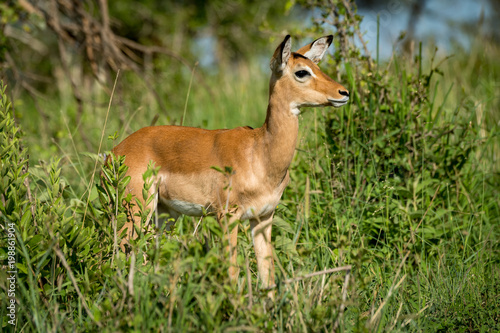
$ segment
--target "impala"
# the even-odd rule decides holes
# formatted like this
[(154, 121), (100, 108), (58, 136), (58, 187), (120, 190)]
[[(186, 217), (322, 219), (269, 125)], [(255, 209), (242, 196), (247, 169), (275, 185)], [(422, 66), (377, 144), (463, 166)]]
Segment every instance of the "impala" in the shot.
[[(294, 155), (298, 133), (300, 107), (329, 106), (340, 107), (349, 101), (349, 91), (322, 72), (317, 65), (332, 42), (333, 35), (322, 37), (296, 51), (291, 53), (291, 39), (288, 34), (275, 51), (270, 63), (272, 73), (269, 86), (269, 102), (265, 121), (261, 128), (241, 127), (233, 129), (208, 130), (181, 126), (155, 126), (143, 128), (129, 136), (113, 149), (114, 155), (124, 155), (130, 181), (126, 189), (142, 201), (143, 175), (150, 160), (160, 167), (154, 187), (156, 198), (148, 207), (160, 213), (166, 213), (174, 219), (181, 215), (200, 216), (208, 212), (216, 215), (223, 228), (230, 263), (229, 276), (233, 282), (237, 279), (239, 271), (236, 261), (236, 252), (238, 225), (230, 229), (237, 221), (249, 220), (261, 283), (264, 288), (274, 284), (274, 266), (272, 254), (271, 235), (273, 213), (290, 179), (288, 170)], [(138, 223), (137, 218), (126, 223), (122, 230), (127, 229), (127, 237), (122, 245), (134, 236), (134, 223)], [(212, 167), (230, 167), (233, 173), (229, 176), (217, 171)]]

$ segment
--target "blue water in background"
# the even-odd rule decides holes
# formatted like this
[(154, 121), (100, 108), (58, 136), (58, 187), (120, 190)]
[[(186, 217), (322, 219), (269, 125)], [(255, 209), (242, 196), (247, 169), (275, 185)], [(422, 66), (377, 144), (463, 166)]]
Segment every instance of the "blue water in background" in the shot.
[[(424, 8), (415, 26), (415, 52), (418, 52), (418, 46), (421, 41), (424, 48), (431, 46), (438, 46), (438, 52), (444, 56), (454, 53), (453, 46), (457, 44), (466, 50), (471, 47), (474, 37), (471, 31), (467, 34), (462, 28), (464, 23), (468, 23), (474, 26), (478, 24), (482, 11), (486, 21), (495, 19), (490, 15), (491, 11), (488, 1), (484, 0), (427, 0)], [(380, 15), (380, 35), (379, 56), (381, 60), (387, 60), (392, 54), (401, 33), (407, 29), (410, 13), (410, 8), (408, 0), (388, 0), (377, 9), (368, 9), (358, 8), (358, 13), (364, 17), (361, 23), (360, 28), (363, 33), (363, 38), (373, 59), (376, 59), (377, 35), (377, 16)], [(193, 53), (199, 55), (200, 66), (209, 71), (216, 72), (217, 68), (214, 56), (215, 38), (208, 32), (204, 35), (198, 37), (194, 47)], [(269, 50), (262, 50), (262, 54), (257, 54), (260, 66), (264, 71), (268, 71), (269, 55)], [(301, 21), (311, 25), (311, 18), (317, 14), (311, 13), (311, 15)], [(297, 45), (298, 41), (293, 38), (294, 50), (303, 45)], [(357, 37), (355, 41), (358, 47), (362, 47)], [(330, 48), (329, 53), (334, 51)]]
[[(482, 9), (487, 20), (491, 9), (487, 1), (461, 0), (428, 0), (415, 27), (415, 47), (418, 51), (418, 44), (421, 40), (424, 46), (428, 43), (434, 43), (440, 51), (447, 54), (452, 52), (452, 47), (455, 43), (466, 49), (471, 47), (472, 37), (461, 29), (462, 23), (478, 24)], [(364, 17), (360, 26), (361, 30), (365, 32), (363, 37), (372, 56), (376, 58), (377, 20), (377, 15), (380, 15), (380, 37), (379, 54), (381, 59), (387, 59), (391, 54), (402, 31), (407, 29), (411, 9), (400, 0), (388, 0), (386, 4), (379, 8), (370, 10), (359, 9), (358, 13)]]

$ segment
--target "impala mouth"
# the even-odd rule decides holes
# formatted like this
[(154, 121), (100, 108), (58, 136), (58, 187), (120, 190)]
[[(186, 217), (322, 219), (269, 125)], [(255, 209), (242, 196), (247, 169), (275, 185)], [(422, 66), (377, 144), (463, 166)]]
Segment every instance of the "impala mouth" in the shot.
[(341, 99), (330, 99), (329, 97), (328, 101), (335, 107), (340, 107), (348, 103), (349, 97), (345, 96), (347, 97), (345, 97)]

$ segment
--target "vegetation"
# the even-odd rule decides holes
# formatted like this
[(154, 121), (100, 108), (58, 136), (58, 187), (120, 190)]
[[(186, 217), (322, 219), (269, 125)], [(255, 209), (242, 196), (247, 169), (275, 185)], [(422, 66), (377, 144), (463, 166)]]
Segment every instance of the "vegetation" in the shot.
[[(249, 331), (310, 332), (351, 331), (494, 332), (500, 330), (500, 204), (499, 117), (500, 48), (493, 42), (478, 38), (470, 53), (459, 49), (451, 59), (422, 46), (415, 58), (397, 54), (387, 62), (370, 57), (354, 45), (360, 18), (348, 2), (338, 1), (334, 11), (320, 0), (312, 6), (322, 14), (313, 25), (293, 32), (305, 41), (336, 30), (335, 53), (320, 66), (351, 91), (351, 102), (343, 108), (309, 109), (303, 113), (296, 155), (291, 167), (291, 181), (276, 212), (273, 234), (277, 275), (276, 300), (270, 303), (265, 290), (260, 290), (248, 221), (243, 224), (238, 241), (239, 284), (230, 284), (219, 225), (213, 217), (179, 219), (173, 231), (155, 230), (151, 226), (137, 238), (130, 253), (123, 253), (117, 246), (122, 236), (116, 232), (126, 219), (125, 169), (122, 158), (103, 168), (101, 155), (130, 133), (152, 123), (174, 123), (207, 128), (229, 128), (242, 125), (260, 126), (266, 115), (268, 74), (256, 58), (211, 72), (193, 64), (190, 51), (180, 54), (185, 66), (172, 57), (153, 56), (149, 67), (138, 61), (137, 70), (108, 71), (113, 66), (96, 62), (97, 73), (92, 69), (93, 61), (55, 37), (39, 37), (48, 45), (61, 45), (74, 52), (26, 57), (34, 51), (18, 40), (1, 41), (3, 59), (8, 65), (0, 91), (0, 213), (2, 233), (0, 240), (0, 298), (8, 301), (8, 224), (15, 223), (16, 270), (16, 325), (9, 324), (7, 301), (0, 309), (2, 331), (93, 331), (240, 332)], [(21, 24), (35, 36), (45, 28), (34, 10), (26, 16), (26, 8), (0, 5), (4, 19)], [(131, 36), (125, 32), (136, 24), (135, 17), (123, 20), (121, 30), (113, 29), (147, 45), (161, 35)], [(208, 23), (204, 12), (191, 13), (188, 5), (178, 12), (191, 18), (187, 31)], [(253, 41), (269, 59), (275, 47), (274, 33)], [(236, 27), (219, 16), (221, 45), (225, 45), (223, 24)], [(353, 269), (326, 274), (325, 270), (349, 265)], [(125, 17), (126, 8), (110, 8), (111, 17), (120, 12)], [(166, 24), (156, 12), (150, 20)], [(302, 2), (302, 11), (312, 9), (310, 3)], [(31, 68), (44, 77), (26, 75)], [(262, 23), (261, 30), (277, 29)], [(155, 27), (168, 32), (171, 27)], [(155, 172), (151, 167), (145, 178)]]

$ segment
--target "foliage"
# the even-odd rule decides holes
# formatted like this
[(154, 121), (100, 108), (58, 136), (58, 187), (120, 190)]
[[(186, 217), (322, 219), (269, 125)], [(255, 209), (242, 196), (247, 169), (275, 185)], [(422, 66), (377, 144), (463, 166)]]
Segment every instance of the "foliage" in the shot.
[[(312, 36), (337, 32), (334, 56), (320, 66), (351, 90), (351, 104), (337, 110), (320, 109), (303, 113), (299, 145), (291, 170), (291, 181), (277, 210), (273, 231), (277, 277), (276, 301), (268, 303), (265, 290), (260, 291), (248, 223), (243, 223), (238, 241), (240, 276), (237, 284), (230, 283), (219, 223), (212, 217), (180, 219), (170, 232), (152, 222), (149, 209), (126, 194), (126, 167), (122, 158), (111, 157), (102, 165), (96, 142), (107, 131), (121, 129), (120, 137), (149, 123), (163, 108), (144, 92), (144, 85), (136, 76), (125, 74), (118, 85), (119, 104), (106, 109), (108, 96), (104, 91), (94, 88), (82, 91), (82, 101), (74, 100), (64, 77), (57, 81), (59, 92), (50, 100), (17, 98), (10, 109), (5, 86), (0, 89), (0, 147), (1, 151), (0, 214), (3, 231), (9, 221), (16, 224), (17, 282), (17, 327), (6, 323), (5, 307), (0, 308), (2, 331), (290, 331), (496, 331), (500, 329), (499, 210), (498, 127), (495, 92), (498, 82), (498, 48), (484, 43), (487, 52), (475, 55), (460, 53), (436, 66), (439, 56), (422, 50), (414, 60), (395, 55), (391, 63), (382, 63), (355, 47), (359, 18), (352, 3), (341, 1), (300, 2), (324, 14), (303, 35)], [(219, 88), (212, 96), (197, 79), (191, 91), (184, 79), (177, 81), (168, 74), (179, 70), (159, 61), (157, 79), (165, 84), (166, 105), (170, 119), (179, 119), (185, 109), (187, 124), (206, 127), (231, 127), (264, 120), (266, 100), (266, 76), (255, 67), (244, 68), (236, 74), (206, 76), (207, 85)], [(139, 205), (143, 228), (137, 228), (139, 236), (124, 252), (118, 247), (124, 235), (119, 232), (127, 217), (129, 205)], [(120, 29), (133, 31), (139, 16), (128, 18), (126, 3), (112, 3), (110, 13), (123, 13)], [(352, 270), (304, 278), (291, 283), (288, 279), (349, 264)], [(142, 199), (153, 200), (152, 181), (146, 181)], [(5, 270), (0, 271), (0, 298), (6, 299)], [(0, 260), (6, 262), (6, 236), (0, 237)], [(188, 17), (190, 22), (205, 21), (181, 10), (177, 19)], [(150, 180), (158, 170), (151, 164), (144, 177)], [(148, 24), (162, 24), (160, 13), (155, 13)], [(118, 135), (113, 135), (106, 146), (115, 146)], [(40, 110), (62, 110), (44, 115)], [(165, 115), (157, 121), (168, 123)], [(247, 47), (259, 45), (249, 40)], [(104, 124), (110, 111), (110, 123)]]
[[(419, 313), (428, 306), (436, 312), (428, 316), (434, 319), (447, 317), (446, 330), (453, 330), (466, 325), (472, 330), (498, 327), (497, 306), (485, 307), (484, 299), (499, 294), (492, 285), (498, 270), (492, 268), (493, 263), (483, 263), (484, 256), (498, 263), (498, 234), (496, 226), (500, 219), (500, 212), (498, 204), (500, 177), (498, 166), (498, 125), (491, 127), (483, 114), (496, 99), (491, 99), (489, 90), (492, 86), (465, 97), (459, 96), (450, 103), (449, 97), (453, 87), (442, 84), (451, 82), (439, 76), (453, 77), (453, 72), (444, 73), (435, 63), (436, 54), (431, 54), (431, 61), (425, 65), (422, 52), (414, 59), (395, 58), (386, 68), (374, 67), (370, 60), (356, 54), (357, 49), (353, 42), (357, 31), (346, 29), (345, 34), (351, 41), (337, 46), (334, 59), (345, 64), (345, 81), (350, 83), (352, 102), (349, 107), (325, 116), (325, 132), (317, 131), (327, 143), (328, 150), (321, 156), (316, 147), (310, 147), (310, 158), (315, 160), (303, 166), (299, 173), (314, 169), (314, 188), (324, 193), (324, 200), (331, 202), (331, 210), (319, 204), (317, 213), (338, 225), (327, 237), (337, 243), (343, 236), (351, 240), (348, 248), (360, 248), (372, 253), (369, 260), (365, 256), (359, 275), (367, 276), (374, 265), (382, 268), (381, 274), (387, 274), (393, 266), (387, 264), (387, 260), (396, 260), (409, 253), (409, 258), (404, 267), (408, 275), (430, 279), (432, 270), (423, 274), (422, 265), (439, 267), (455, 260), (470, 260), (479, 256), (467, 269), (477, 271), (477, 276), (485, 277), (480, 282), (463, 273), (464, 265), (456, 268), (463, 271), (461, 276), (440, 275), (439, 283), (447, 284), (436, 286), (432, 280), (426, 291), (433, 295), (426, 304), (419, 288), (419, 303), (404, 305), (409, 313)], [(464, 305), (474, 299), (475, 303), (462, 307), (453, 301), (457, 295), (444, 294), (453, 300), (444, 302), (433, 290), (441, 292), (457, 279), (464, 279), (458, 285), (458, 293), (469, 293), (461, 299)], [(349, 6), (343, 3), (336, 7), (332, 24), (350, 27), (357, 17), (351, 15)], [(314, 25), (318, 35), (324, 33), (326, 14)], [(369, 320), (380, 328), (390, 323), (382, 317)], [(495, 63), (491, 54), (486, 60), (483, 53), (482, 66), (493, 67)], [(400, 293), (405, 294), (412, 287), (402, 282)], [(489, 292), (478, 294), (475, 283)], [(321, 222), (308, 228), (316, 230), (321, 227)], [(360, 292), (364, 299), (370, 303), (369, 295)], [(329, 2), (324, 8), (324, 14), (331, 9)], [(477, 318), (491, 318), (487, 324)], [(325, 173), (329, 173), (332, 177), (325, 181)], [(485, 158), (493, 163), (484, 165)], [(498, 71), (491, 71), (490, 75), (498, 75)], [(443, 247), (452, 253), (444, 254)], [(475, 81), (477, 76), (470, 72)]]

